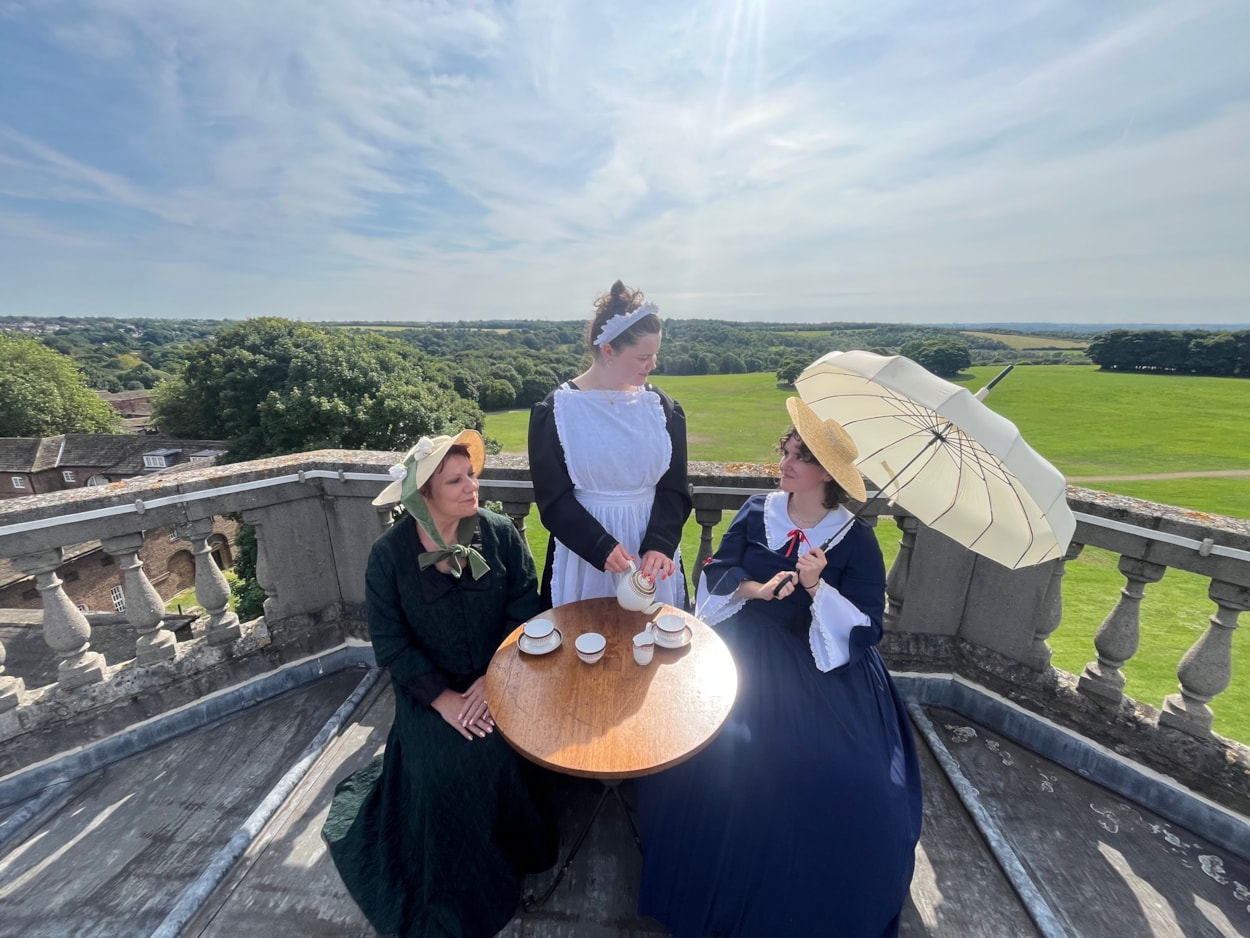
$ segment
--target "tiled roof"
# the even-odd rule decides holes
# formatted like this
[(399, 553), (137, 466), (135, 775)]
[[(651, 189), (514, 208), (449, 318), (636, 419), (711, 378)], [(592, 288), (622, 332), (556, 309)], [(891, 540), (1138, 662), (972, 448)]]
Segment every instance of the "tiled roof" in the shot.
[(125, 401), (150, 398), (152, 394), (151, 390), (132, 390), (120, 392), (107, 392), (101, 391), (97, 392), (102, 399), (109, 402), (118, 401)]
[[(13, 567), (12, 559), (7, 557), (0, 557), (0, 588), (6, 587), (17, 581), (27, 578), (27, 575), (20, 572)], [(100, 549), (102, 543), (98, 540), (92, 540), (82, 544), (66, 546), (63, 550), (63, 564), (94, 551)]]
[(155, 451), (180, 451), (187, 455), (207, 449), (223, 451), (227, 448), (221, 441), (201, 440), (178, 440), (159, 435), (113, 434), (66, 434), (44, 438), (0, 438), (0, 472), (39, 472), (56, 468), (92, 468), (114, 476), (144, 474), (143, 454)]
[(0, 438), (0, 472), (31, 472), (37, 457), (41, 441), (37, 438)]

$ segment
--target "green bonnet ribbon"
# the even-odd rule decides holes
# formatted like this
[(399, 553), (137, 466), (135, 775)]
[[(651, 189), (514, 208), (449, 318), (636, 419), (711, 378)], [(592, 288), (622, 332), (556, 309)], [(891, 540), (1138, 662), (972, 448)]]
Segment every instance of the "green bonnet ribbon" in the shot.
[(484, 557), (476, 550), (468, 545), (478, 526), (478, 514), (461, 519), (457, 532), (457, 543), (449, 546), (443, 541), (430, 515), (424, 500), (418, 497), (404, 503), (420, 527), (439, 548), (421, 553), (418, 558), (419, 567), (423, 570), (447, 558), (452, 577), (460, 578), (466, 558), (474, 581), (489, 572), (490, 568)]

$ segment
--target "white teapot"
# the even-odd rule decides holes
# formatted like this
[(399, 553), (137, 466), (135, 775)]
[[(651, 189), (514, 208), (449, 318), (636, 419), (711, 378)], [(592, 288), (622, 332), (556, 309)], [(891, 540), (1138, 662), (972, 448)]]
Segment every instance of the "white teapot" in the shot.
[(664, 605), (655, 601), (656, 588), (654, 583), (639, 572), (633, 560), (629, 560), (630, 573), (621, 575), (617, 587), (617, 598), (620, 605), (627, 610), (643, 612), (649, 614), (656, 612)]

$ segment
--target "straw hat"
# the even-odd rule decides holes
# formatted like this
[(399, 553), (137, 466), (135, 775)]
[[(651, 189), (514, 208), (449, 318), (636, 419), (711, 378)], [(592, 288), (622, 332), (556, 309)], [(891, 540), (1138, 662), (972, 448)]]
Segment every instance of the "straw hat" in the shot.
[(857, 446), (844, 428), (832, 419), (822, 419), (798, 397), (790, 397), (785, 404), (797, 432), (808, 449), (839, 486), (858, 502), (866, 501), (866, 490), (863, 478), (853, 463), (858, 456)]
[(373, 501), (373, 505), (380, 506), (400, 502), (408, 506), (412, 499), (420, 499), (419, 490), (433, 474), (453, 445), (461, 445), (467, 448), (474, 473), (479, 475), (484, 465), (485, 453), (483, 439), (476, 430), (466, 429), (453, 436), (422, 437), (405, 455), (400, 463), (390, 468), (390, 475), (395, 479)]

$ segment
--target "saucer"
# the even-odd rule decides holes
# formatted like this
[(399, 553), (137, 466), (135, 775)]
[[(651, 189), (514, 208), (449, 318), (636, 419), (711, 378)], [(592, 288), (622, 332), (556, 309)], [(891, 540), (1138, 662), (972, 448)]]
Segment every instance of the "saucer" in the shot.
[(653, 632), (655, 644), (664, 648), (674, 649), (683, 647), (689, 643), (692, 637), (692, 631), (689, 626), (685, 626), (675, 639), (669, 637), (670, 634), (658, 629)]
[(520, 650), (531, 655), (543, 655), (552, 652), (562, 644), (562, 635), (559, 629), (555, 628), (552, 633), (555, 639), (549, 638), (541, 642), (533, 642), (523, 633), (518, 639), (517, 643)]

